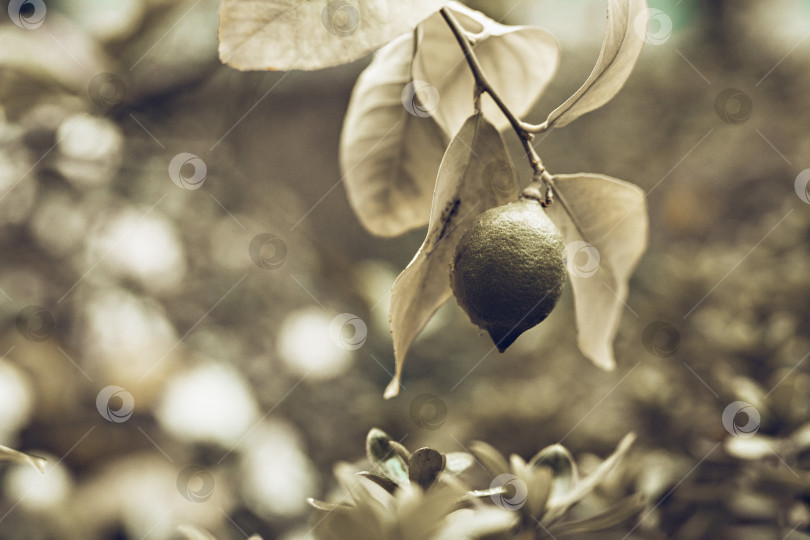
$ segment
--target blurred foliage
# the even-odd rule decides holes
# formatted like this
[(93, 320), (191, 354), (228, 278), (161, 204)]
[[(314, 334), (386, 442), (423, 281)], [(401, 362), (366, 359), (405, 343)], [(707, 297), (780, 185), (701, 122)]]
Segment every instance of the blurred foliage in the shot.
[[(332, 464), (358, 458), (358, 444), (373, 425), (405, 444), (463, 452), (471, 440), (487, 441), (503, 454), (533, 455), (538, 448), (563, 442), (586, 475), (631, 430), (639, 435), (622, 469), (571, 510), (571, 519), (585, 518), (630, 493), (641, 492), (648, 501), (630, 538), (807, 539), (810, 526), (809, 395), (810, 206), (799, 196), (795, 182), (810, 156), (807, 61), (810, 3), (800, 0), (765, 2), (650, 2), (673, 21), (671, 36), (653, 26), (660, 44), (647, 46), (628, 85), (610, 105), (536, 143), (549, 171), (598, 171), (639, 184), (648, 192), (652, 232), (650, 248), (635, 276), (616, 346), (618, 371), (603, 374), (576, 352), (570, 291), (549, 319), (499, 356), (452, 301), (442, 309), (414, 346), (402, 395), (387, 403), (380, 398), (394, 364), (387, 324), (387, 290), (423, 238), (421, 230), (394, 240), (375, 239), (363, 231), (348, 207), (337, 167), (337, 140), (354, 79), (367, 61), (314, 73), (241, 73), (220, 65), (216, 57), (217, 2), (51, 0), (42, 26), (25, 30), (0, 14), (0, 371), (0, 444), (49, 459), (45, 475), (17, 463), (0, 467), (0, 538), (174, 538), (178, 524), (194, 524), (220, 538), (307, 538), (318, 517), (304, 502), (309, 495), (330, 500)], [(472, 3), (509, 22), (543, 24), (563, 43), (563, 70), (529, 119), (537, 122), (582, 82), (597, 55), (604, 14), (592, 0)], [(181, 189), (169, 175), (170, 162), (180, 153), (194, 153), (206, 166), (200, 189)], [(745, 417), (724, 422), (737, 400), (754, 408), (759, 418), (753, 431)], [(329, 330), (340, 313), (362, 320), (344, 333)], [(191, 165), (179, 171), (185, 178), (202, 170)], [(506, 135), (516, 156), (520, 144)]]

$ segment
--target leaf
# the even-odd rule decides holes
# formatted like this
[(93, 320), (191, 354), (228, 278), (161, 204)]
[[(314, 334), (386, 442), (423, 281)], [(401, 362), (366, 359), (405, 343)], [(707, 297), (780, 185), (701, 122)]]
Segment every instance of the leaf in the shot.
[(446, 471), (451, 474), (456, 476), (462, 473), (471, 467), (475, 462), (475, 458), (470, 454), (466, 452), (449, 452), (445, 454), (446, 462)]
[(394, 494), (399, 486), (397, 483), (390, 479), (367, 471), (362, 471), (356, 474), (360, 476), (366, 478), (381, 487), (390, 494)]
[(333, 503), (322, 501), (311, 497), (306, 499), (306, 502), (314, 509), (326, 512), (330, 512), (335, 509), (348, 507), (346, 505)]
[(549, 503), (553, 504), (567, 493), (571, 491), (578, 481), (578, 470), (573, 457), (567, 449), (558, 443), (547, 447), (534, 456), (528, 464), (533, 468), (548, 468), (552, 474), (551, 489), (549, 496)]
[(565, 496), (553, 501), (549, 501), (548, 510), (542, 521), (545, 523), (551, 522), (565, 514), (569, 507), (583, 499), (586, 496), (597, 486), (604, 481), (608, 475), (624, 457), (635, 440), (635, 433), (630, 432), (620, 442), (613, 454), (603, 461), (596, 470), (587, 477), (582, 480), (570, 491)]
[(340, 146), (340, 163), (349, 201), (363, 225), (373, 234), (391, 237), (428, 223), (435, 180), (448, 139), (436, 122), (413, 101), (417, 97), (407, 95), (414, 45), (413, 35), (404, 35), (378, 51), (373, 61), (359, 77), (353, 91), (342, 130)]
[(320, 540), (342, 540), (358, 538), (373, 540), (385, 538), (385, 532), (382, 525), (384, 518), (384, 509), (374, 510), (364, 506), (355, 507), (337, 507), (328, 512), (317, 521), (313, 528), (314, 536)]
[(413, 341), (434, 313), (451, 295), (449, 269), (457, 243), (478, 214), (514, 198), (517, 190), (514, 168), (500, 134), (480, 113), (470, 117), (450, 144), (443, 158), (436, 182), (427, 235), (415, 257), (395, 281), (391, 293), (391, 305), (389, 315), (395, 355), (395, 374), (384, 395), (388, 399), (398, 394), (402, 368), (408, 351)]
[[(449, 2), (445, 8), (475, 40), (474, 51), (490, 84), (514, 114), (519, 118), (527, 113), (543, 92), (555, 74), (559, 63), (559, 47), (555, 38), (545, 30), (537, 27), (503, 25), (481, 13), (456, 2)], [(438, 94), (438, 104), (433, 114), (448, 135), (453, 135), (458, 131), (466, 118), (474, 112), (473, 103), (474, 79), (454, 36), (441, 14), (437, 13), (425, 20), (418, 28), (420, 38), (413, 65), (413, 78), (430, 84)], [(483, 113), (500, 131), (510, 125), (508, 121), (488, 94), (482, 98)]]
[(528, 487), (527, 502), (527, 507), (531, 516), (537, 519), (541, 518), (549, 502), (549, 498), (553, 487), (552, 483), (553, 481), (551, 473), (548, 469), (544, 468), (538, 469), (527, 469), (530, 474), (527, 483)]
[(45, 474), (45, 469), (47, 461), (43, 458), (34, 456), (0, 445), (0, 462), (4, 461), (28, 464), (37, 469), (40, 473)]
[[(382, 523), (389, 511), (388, 507), (374, 495), (373, 491), (376, 490), (390, 499), (390, 495), (383, 491), (375, 484), (356, 474), (354, 467), (344, 462), (338, 462), (333, 469), (333, 473), (338, 483), (347, 493), (352, 506), (347, 507), (339, 504), (329, 510), (329, 515), (348, 511), (349, 521), (356, 521), (362, 524), (367, 524), (370, 528), (374, 524)], [(379, 536), (370, 535), (362, 536), (358, 536), (374, 538)]]
[[(446, 520), (446, 524), (433, 540), (464, 540), (482, 538), (502, 538), (493, 536), (502, 533), (508, 533), (516, 526), (518, 517), (516, 512), (489, 506), (484, 506), (474, 509), (461, 509), (450, 514)], [(512, 538), (511, 534), (507, 537)]]
[(605, 370), (615, 369), (615, 362), (612, 347), (628, 291), (628, 280), (647, 245), (648, 222), (644, 192), (637, 186), (608, 176), (586, 173), (570, 175), (555, 175), (552, 184), (558, 200), (545, 210), (560, 231), (566, 244), (565, 253), (574, 296), (579, 348), (586, 357)]
[(549, 114), (546, 123), (548, 127), (562, 127), (579, 117), (602, 106), (613, 98), (624, 85), (637, 61), (646, 38), (647, 18), (647, 0), (607, 0), (607, 23), (602, 47), (595, 66), (583, 85), (561, 105)]
[(461, 485), (443, 483), (435, 486), (429, 490), (425, 491), (418, 487), (401, 490), (397, 495), (397, 508), (396, 523), (389, 534), (385, 539), (411, 540), (434, 539), (443, 526), (450, 514), (457, 508), (459, 500), (464, 496), (465, 492)]
[(536, 468), (529, 463), (528, 465), (520, 456), (514, 454), (510, 456), (510, 465), (512, 473), (522, 481), (526, 487), (526, 504), (522, 507), (528, 518), (542, 517), (548, 502), (552, 487), (552, 476), (551, 469), (546, 467)]
[(573, 535), (591, 534), (610, 530), (624, 523), (638, 515), (646, 507), (643, 495), (637, 494), (625, 498), (596, 515), (583, 519), (552, 526), (547, 531), (556, 537), (567, 537)]
[(389, 437), (386, 433), (376, 427), (369, 431), (366, 441), (366, 452), (368, 460), (380, 470), (386, 478), (398, 485), (403, 485), (409, 483), (408, 472), (408, 463), (411, 455), (403, 455), (403, 451), (407, 454), (407, 450)]
[(387, 0), (277, 0), (273, 1), (241, 0), (223, 0), (220, 10), (219, 33), (219, 57), (222, 62), (241, 70), (311, 70), (334, 66), (354, 61), (388, 42), (393, 38), (411, 30), (421, 21), (441, 8), (448, 0), (415, 0), (408, 2), (394, 2)]
[(482, 441), (474, 441), (470, 446), (470, 451), (483, 466), (493, 478), (510, 471), (509, 465), (504, 456), (493, 447), (487, 443)]

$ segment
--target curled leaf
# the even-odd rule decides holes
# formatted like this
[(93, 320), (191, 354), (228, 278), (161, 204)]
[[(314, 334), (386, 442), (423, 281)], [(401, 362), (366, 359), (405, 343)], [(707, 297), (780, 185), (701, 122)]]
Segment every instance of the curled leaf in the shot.
[(222, 62), (241, 70), (311, 70), (334, 66), (354, 61), (411, 29), (432, 13), (438, 11), (447, 0), (416, 0), (404, 3), (381, 0), (348, 1), (342, 0), (286, 0), (266, 1), (244, 0), (223, 0), (220, 9), (219, 34), (219, 57)]
[(449, 146), (445, 154), (437, 177), (426, 238), (413, 260), (398, 277), (392, 288), (389, 315), (395, 355), (395, 375), (384, 394), (387, 399), (397, 395), (404, 361), (411, 344), (433, 314), (451, 295), (449, 269), (456, 246), (462, 235), (481, 212), (515, 198), (517, 187), (514, 169), (502, 138), (495, 128), (480, 114), (475, 114), (467, 120)]
[(545, 210), (560, 231), (566, 244), (565, 255), (574, 296), (579, 348), (583, 354), (601, 368), (611, 370), (616, 367), (612, 347), (628, 292), (628, 281), (647, 245), (648, 220), (644, 192), (637, 186), (608, 176), (586, 173), (570, 175), (555, 175), (553, 186), (558, 200)]
[(415, 38), (410, 34), (398, 38), (378, 51), (372, 63), (365, 69), (356, 82), (344, 122), (340, 145), (340, 162), (349, 201), (361, 222), (371, 233), (381, 236), (395, 236), (428, 223), (435, 180), (448, 139), (433, 118), (420, 107), (418, 94), (408, 95)]
[(551, 473), (551, 491), (549, 495), (549, 503), (553, 504), (566, 494), (572, 490), (578, 481), (578, 472), (576, 464), (573, 457), (567, 449), (559, 444), (555, 444), (543, 449), (530, 460), (529, 466), (536, 469), (543, 468), (547, 468)]
[(613, 454), (603, 461), (595, 471), (585, 478), (577, 483), (575, 487), (563, 496), (549, 502), (547, 515), (543, 518), (543, 522), (551, 522), (565, 514), (569, 507), (578, 502), (593, 491), (594, 488), (604, 481), (608, 475), (626, 455), (636, 438), (635, 434), (631, 432), (626, 435), (620, 442)]
[(326, 512), (330, 512), (336, 509), (347, 506), (339, 504), (326, 502), (316, 499), (310, 497), (305, 500), (314, 509)]
[(4, 461), (29, 464), (35, 468), (44, 475), (47, 462), (44, 458), (34, 456), (0, 445), (0, 462)]
[(548, 127), (561, 127), (581, 116), (600, 107), (612, 99), (624, 85), (636, 63), (645, 42), (647, 23), (647, 0), (607, 0), (607, 24), (601, 50), (595, 66), (583, 85), (561, 105), (549, 114), (546, 123)]
[[(538, 27), (502, 25), (480, 12), (453, 1), (444, 7), (474, 39), (474, 51), (490, 84), (514, 114), (519, 117), (527, 113), (543, 92), (555, 74), (559, 63), (559, 49), (556, 39), (546, 31)], [(413, 79), (427, 82), (439, 96), (433, 115), (447, 133), (453, 135), (459, 130), (465, 119), (473, 113), (473, 99), (474, 79), (453, 34), (441, 14), (436, 13), (417, 27), (420, 39), (413, 63)], [(488, 94), (482, 97), (482, 112), (500, 131), (510, 125)]]
[(408, 480), (408, 464), (410, 456), (402, 445), (391, 439), (386, 433), (379, 429), (374, 428), (367, 434), (366, 447), (366, 452), (368, 460), (380, 470), (384, 476), (399, 485), (407, 484)]

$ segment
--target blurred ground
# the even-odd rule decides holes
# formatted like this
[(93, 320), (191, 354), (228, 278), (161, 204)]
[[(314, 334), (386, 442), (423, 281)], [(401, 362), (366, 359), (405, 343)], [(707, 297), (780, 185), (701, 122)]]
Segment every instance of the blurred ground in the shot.
[[(2, 14), (0, 41), (0, 443), (50, 458), (46, 476), (20, 466), (0, 467), (0, 538), (172, 538), (177, 523), (196, 523), (222, 538), (306, 538), (310, 513), (303, 499), (329, 493), (333, 462), (360, 458), (366, 431), (376, 425), (413, 449), (426, 444), (454, 452), (476, 438), (527, 457), (548, 444), (562, 442), (584, 462), (607, 455), (628, 430), (639, 433), (632, 459), (602, 495), (644, 491), (652, 502), (632, 538), (806, 538), (810, 527), (810, 378), (808, 374), (810, 269), (810, 106), (810, 1), (654, 1), (650, 42), (626, 88), (608, 106), (542, 138), (536, 146), (552, 173), (596, 171), (637, 183), (649, 193), (651, 246), (634, 278), (616, 347), (619, 370), (609, 374), (595, 369), (576, 349), (570, 291), (549, 319), (499, 356), (451, 300), (412, 349), (400, 398), (386, 402), (380, 398), (394, 364), (387, 322), (387, 289), (421, 243), (423, 230), (390, 241), (373, 238), (361, 228), (348, 205), (336, 161), (340, 127), (354, 79), (368, 61), (314, 73), (239, 73), (216, 59), (217, 2), (52, 0), (41, 26), (25, 30)], [(602, 1), (471, 2), (506, 22), (541, 24), (557, 36), (563, 48), (561, 73), (529, 119), (539, 121), (583, 81), (598, 54), (604, 15)], [(170, 176), (194, 180), (184, 190)], [(520, 145), (505, 134), (517, 158)]]

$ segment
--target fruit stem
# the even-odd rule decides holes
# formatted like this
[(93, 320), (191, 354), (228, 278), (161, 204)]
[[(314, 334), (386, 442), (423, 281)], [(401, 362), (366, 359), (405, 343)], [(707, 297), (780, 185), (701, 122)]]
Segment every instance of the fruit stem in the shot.
[(513, 114), (490, 84), (483, 72), (482, 68), (471, 43), (464, 30), (455, 18), (446, 8), (442, 8), (440, 12), (457, 40), (474, 78), (479, 93), (487, 92), (507, 119), (521, 141), (534, 174), (534, 179), (541, 177), (548, 187), (548, 181), (551, 177), (544, 167), (540, 158), (531, 143), (533, 138), (532, 129), (536, 127), (521, 121)]

